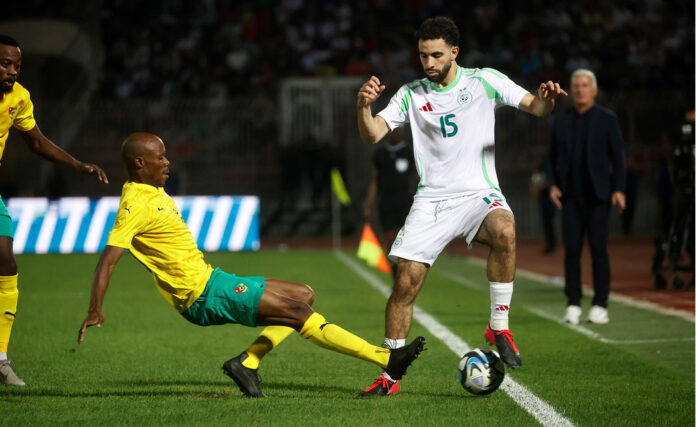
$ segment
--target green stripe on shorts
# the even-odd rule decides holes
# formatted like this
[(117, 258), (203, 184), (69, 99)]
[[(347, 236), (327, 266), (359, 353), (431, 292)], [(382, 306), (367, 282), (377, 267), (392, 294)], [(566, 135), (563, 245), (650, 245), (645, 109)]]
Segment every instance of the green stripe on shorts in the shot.
[(13, 230), (12, 221), (8, 211), (0, 195), (0, 236), (5, 236), (13, 238)]
[(256, 315), (259, 303), (266, 286), (264, 276), (242, 277), (227, 273), (216, 267), (211, 275), (202, 294), (197, 299), (182, 315), (192, 323), (202, 326), (217, 325), (231, 323), (236, 323), (252, 327), (256, 327)]

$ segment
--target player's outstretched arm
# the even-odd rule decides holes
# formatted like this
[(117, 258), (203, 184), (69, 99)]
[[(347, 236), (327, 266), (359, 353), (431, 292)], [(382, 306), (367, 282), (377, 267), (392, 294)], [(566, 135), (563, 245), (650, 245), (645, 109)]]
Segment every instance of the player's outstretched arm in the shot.
[(538, 117), (542, 117), (548, 115), (553, 111), (555, 104), (555, 98), (560, 95), (568, 96), (567, 92), (562, 89), (558, 83), (550, 81), (540, 84), (538, 91), (538, 95), (534, 96), (528, 93), (524, 96), (519, 105), (520, 109), (526, 112), (534, 115)]
[(78, 344), (83, 342), (86, 328), (93, 326), (101, 327), (104, 321), (102, 310), (102, 305), (104, 297), (110, 281), (110, 278), (117, 263), (126, 249), (108, 245), (102, 251), (93, 279), (89, 309), (88, 314), (81, 326), (78, 336)]
[(357, 101), (358, 123), (359, 132), (362, 140), (368, 144), (374, 144), (381, 140), (388, 132), (389, 128), (384, 120), (378, 116), (373, 117), (370, 105), (380, 96), (386, 85), (381, 84), (377, 77), (373, 76), (367, 82), (363, 84), (358, 93)]
[(81, 173), (96, 175), (100, 182), (108, 185), (108, 179), (105, 173), (99, 166), (89, 163), (84, 163), (76, 159), (56, 145), (41, 133), (38, 125), (28, 131), (22, 132), (25, 141), (31, 150), (45, 158), (54, 162), (66, 165)]

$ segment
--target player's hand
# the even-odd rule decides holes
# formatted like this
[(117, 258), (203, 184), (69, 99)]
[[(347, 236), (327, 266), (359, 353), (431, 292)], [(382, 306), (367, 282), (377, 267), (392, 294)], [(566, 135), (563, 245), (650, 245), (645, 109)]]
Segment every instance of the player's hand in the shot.
[(626, 202), (626, 198), (624, 193), (620, 191), (617, 191), (613, 192), (611, 197), (612, 205), (616, 205), (618, 209), (621, 214), (625, 209)]
[(79, 344), (83, 342), (85, 333), (87, 328), (96, 325), (99, 329), (104, 321), (104, 316), (100, 313), (89, 312), (87, 317), (79, 330), (77, 342)]
[(368, 106), (377, 99), (385, 88), (385, 85), (382, 85), (377, 77), (373, 76), (367, 82), (363, 84), (358, 93), (357, 106), (358, 108), (362, 108)]
[(562, 193), (559, 187), (555, 185), (552, 185), (549, 190), (549, 197), (552, 202), (556, 207), (558, 210), (562, 209), (562, 204), (560, 200), (562, 196)]
[(82, 173), (87, 174), (92, 174), (96, 175), (100, 182), (107, 184), (109, 183), (108, 179), (104, 171), (98, 166), (94, 164), (88, 163), (82, 163), (78, 166), (78, 170)]
[(541, 83), (538, 91), (539, 98), (544, 101), (549, 100), (553, 100), (559, 95), (563, 95), (568, 96), (567, 92), (560, 88), (559, 83), (555, 83), (550, 80), (547, 82)]

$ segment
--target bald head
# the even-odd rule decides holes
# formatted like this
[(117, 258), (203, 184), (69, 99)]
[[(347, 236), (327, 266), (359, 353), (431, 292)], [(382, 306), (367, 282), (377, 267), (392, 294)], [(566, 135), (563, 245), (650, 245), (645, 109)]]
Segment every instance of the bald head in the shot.
[(121, 150), (122, 157), (128, 170), (129, 180), (149, 184), (159, 187), (163, 186), (168, 176), (168, 170), (169, 162), (165, 156), (166, 152), (164, 144), (160, 138), (153, 134), (141, 132), (130, 134), (122, 143)]
[(157, 136), (153, 134), (142, 132), (137, 132), (128, 136), (122, 143), (121, 150), (122, 158), (130, 169), (130, 164), (136, 157), (141, 156), (163, 144), (162, 140)]

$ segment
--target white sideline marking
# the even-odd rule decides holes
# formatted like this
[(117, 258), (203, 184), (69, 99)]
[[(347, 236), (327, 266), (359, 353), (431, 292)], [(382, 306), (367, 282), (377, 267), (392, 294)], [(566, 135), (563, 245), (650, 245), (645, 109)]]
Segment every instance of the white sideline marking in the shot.
[(567, 327), (590, 338), (604, 343), (615, 344), (637, 344), (656, 343), (671, 342), (694, 341), (694, 337), (649, 339), (629, 340), (620, 340), (608, 339), (593, 331), (580, 325), (573, 325), (565, 322), (561, 319), (541, 310), (534, 308), (525, 307), (525, 309), (541, 317)]
[[(519, 406), (530, 414), (541, 424), (545, 426), (573, 426), (572, 422), (560, 414), (550, 405), (535, 395), (523, 386), (512, 379), (510, 375), (506, 375), (501, 387)], [(413, 317), (433, 335), (439, 339), (460, 357), (471, 349), (469, 345), (430, 315), (418, 307), (414, 306)], [(341, 251), (334, 251), (335, 256), (387, 298), (391, 293), (390, 288)]]
[[(631, 307), (640, 308), (680, 318), (695, 323), (695, 314), (688, 311), (671, 308), (647, 301), (630, 297), (625, 295), (610, 292), (609, 298), (611, 301), (618, 302)], [(563, 288), (564, 284), (564, 278), (548, 276), (543, 274), (517, 268), (515, 274), (530, 279), (552, 287)], [(486, 266), (486, 261), (482, 259), (474, 257), (463, 257), (468, 261), (475, 265)], [(589, 295), (594, 295), (593, 290), (587, 287), (583, 287), (583, 292)]]
[[(632, 340), (615, 340), (603, 337), (598, 333), (579, 325), (572, 325), (565, 323), (562, 319), (536, 308), (532, 308), (526, 305), (521, 305), (524, 309), (533, 313), (541, 317), (567, 327), (594, 340), (605, 343), (614, 344), (635, 344), (658, 343), (667, 342), (694, 341), (694, 337), (680, 338), (666, 338), (654, 339)], [(438, 273), (457, 283), (472, 289), (482, 291), (486, 291), (487, 286), (478, 284), (477, 282), (470, 280), (451, 272), (439, 270)]]

